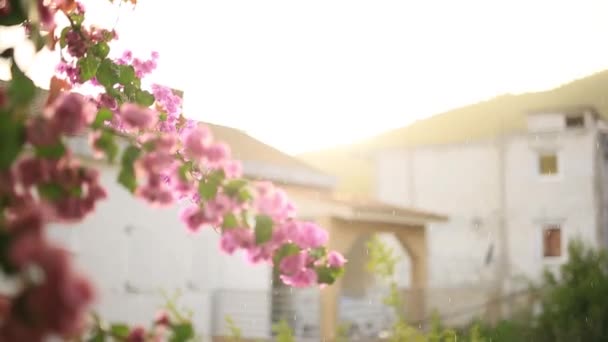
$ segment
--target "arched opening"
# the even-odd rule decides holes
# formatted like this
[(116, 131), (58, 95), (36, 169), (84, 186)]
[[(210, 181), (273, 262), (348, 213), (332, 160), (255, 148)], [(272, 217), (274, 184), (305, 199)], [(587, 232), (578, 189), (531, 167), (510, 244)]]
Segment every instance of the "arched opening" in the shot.
[(390, 294), (390, 285), (386, 280), (368, 269), (368, 263), (370, 258), (369, 241), (375, 236), (390, 250), (397, 261), (392, 278), (396, 283), (401, 292), (405, 294), (411, 283), (411, 263), (410, 256), (394, 233), (369, 233), (359, 235), (346, 254), (348, 261), (341, 284), (338, 313), (338, 319), (343, 334), (347, 335), (350, 340), (367, 340), (376, 338), (389, 328), (396, 318), (394, 310), (385, 304), (384, 299)]

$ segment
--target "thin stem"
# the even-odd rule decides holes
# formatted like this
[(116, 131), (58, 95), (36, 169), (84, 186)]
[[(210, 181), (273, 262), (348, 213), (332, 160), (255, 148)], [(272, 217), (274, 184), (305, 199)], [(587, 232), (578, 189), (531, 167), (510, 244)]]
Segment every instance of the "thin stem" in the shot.
[(89, 40), (85, 37), (80, 28), (81, 27), (78, 27), (70, 16), (66, 11), (62, 11), (70, 23), (70, 25), (79, 35), (82, 39), (88, 43), (89, 43)]

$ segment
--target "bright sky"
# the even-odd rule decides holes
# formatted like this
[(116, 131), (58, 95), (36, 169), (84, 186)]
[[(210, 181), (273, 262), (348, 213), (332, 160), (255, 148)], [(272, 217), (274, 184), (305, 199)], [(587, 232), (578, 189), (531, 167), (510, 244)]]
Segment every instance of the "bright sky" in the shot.
[[(185, 90), (186, 114), (197, 119), (237, 127), (289, 154), (346, 143), (378, 133), (451, 108), (509, 92), (514, 93), (551, 88), (565, 82), (608, 68), (608, 2), (585, 0), (432, 1), (346, 0), (271, 1), (267, 0), (171, 1), (140, 0), (135, 11), (123, 4), (117, 28), (120, 34), (120, 45), (142, 53), (158, 50), (162, 58), (155, 80)], [(97, 20), (114, 26), (118, 11), (101, 0), (89, 0), (84, 3)], [(32, 68), (40, 79), (49, 78), (51, 64), (48, 57), (38, 59)]]

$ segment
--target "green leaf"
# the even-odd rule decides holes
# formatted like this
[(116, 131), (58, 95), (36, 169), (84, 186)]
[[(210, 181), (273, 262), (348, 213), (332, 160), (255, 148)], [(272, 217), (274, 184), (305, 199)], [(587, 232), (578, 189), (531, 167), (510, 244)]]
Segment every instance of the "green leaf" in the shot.
[[(111, 96), (119, 102), (119, 104), (123, 102), (120, 102), (124, 96), (118, 89), (112, 88), (113, 85), (109, 86), (111, 87), (105, 87), (107, 94)], [(98, 71), (98, 76), (96, 76), (99, 77), (99, 70)], [(99, 79), (98, 77), (98, 81), (99, 81)]]
[(65, 192), (61, 186), (57, 183), (44, 183), (42, 184), (38, 184), (37, 188), (40, 196), (50, 201), (55, 201), (61, 199), (65, 194)]
[(43, 48), (46, 46), (49, 35), (41, 35), (39, 31), (38, 32), (37, 34), (32, 34), (32, 38), (34, 41), (36, 52), (38, 52)]
[(228, 196), (232, 197), (237, 196), (241, 188), (245, 187), (248, 183), (247, 180), (243, 179), (233, 179), (235, 180), (231, 180), (224, 186), (224, 190)]
[(119, 323), (111, 325), (110, 330), (112, 334), (116, 337), (124, 338), (128, 337), (130, 330), (130, 329), (126, 324)]
[(67, 45), (67, 40), (66, 42), (67, 35), (71, 29), (71, 26), (66, 26), (61, 32), (59, 42), (61, 48), (65, 48)]
[(241, 202), (245, 202), (254, 199), (248, 186), (248, 181), (244, 179), (234, 179), (229, 182), (224, 186), (224, 190), (229, 197), (236, 198)]
[(194, 338), (194, 331), (192, 326), (191, 323), (180, 323), (182, 324), (177, 324), (172, 326), (172, 329), (173, 333), (170, 341), (173, 342), (184, 342), (188, 341), (193, 338)]
[(118, 180), (119, 184), (123, 185), (126, 189), (133, 193), (137, 187), (137, 182), (135, 174), (133, 167), (127, 167), (123, 166), (118, 176)]
[(189, 179), (188, 174), (191, 169), (192, 169), (193, 163), (190, 161), (188, 161), (180, 166), (179, 169), (179, 175), (182, 181), (188, 181)]
[(124, 95), (128, 98), (127, 102), (136, 102), (136, 99), (137, 93), (139, 90), (139, 88), (132, 84), (126, 84), (123, 89)]
[(26, 3), (19, 0), (10, 0), (7, 5), (10, 5), (10, 10), (8, 13), (0, 15), (0, 26), (12, 26), (17, 25), (23, 23), (27, 19), (26, 14), (22, 7), (22, 3)]
[(118, 177), (118, 182), (126, 188), (131, 192), (134, 192), (137, 186), (137, 181), (133, 165), (140, 155), (141, 151), (140, 149), (130, 144), (123, 153), (121, 161), (122, 167)]
[(323, 266), (316, 268), (317, 277), (319, 283), (329, 284), (333, 284), (338, 277), (344, 272), (344, 268), (335, 268)]
[[(118, 81), (118, 74), (117, 65), (109, 59), (104, 59), (99, 65), (96, 75), (97, 81), (107, 89), (105, 90), (111, 89)], [(109, 93), (116, 98), (115, 94)]]
[(135, 68), (134, 70), (133, 66), (127, 65), (118, 65), (118, 82), (123, 85), (126, 85), (131, 84), (136, 77), (135, 72)]
[(37, 156), (40, 157), (50, 159), (58, 159), (64, 155), (66, 151), (65, 145), (59, 140), (56, 144), (48, 146), (36, 146), (35, 151)]
[(79, 198), (82, 197), (83, 191), (81, 186), (74, 186), (76, 187), (71, 187), (68, 191), (68, 193), (70, 196)]
[(118, 146), (116, 142), (115, 143), (115, 138), (113, 134), (107, 131), (103, 131), (100, 136), (95, 142), (95, 147), (103, 151), (107, 158), (110, 163), (113, 163), (118, 153)]
[(106, 340), (106, 336), (105, 332), (101, 331), (97, 331), (91, 338), (86, 341), (89, 342), (105, 342)]
[(300, 247), (293, 243), (289, 243), (282, 245), (275, 253), (273, 259), (273, 263), (277, 268), (282, 260), (282, 259), (288, 256), (293, 255), (294, 255), (300, 252)]
[(273, 221), (269, 216), (265, 215), (257, 215), (255, 225), (255, 240), (257, 245), (262, 244), (270, 240), (272, 236), (273, 228)]
[(25, 128), (22, 123), (13, 120), (9, 113), (0, 111), (0, 170), (4, 170), (9, 169), (20, 153), (25, 142)]
[(15, 62), (13, 61), (11, 68), (12, 77), (8, 91), (8, 97), (12, 102), (13, 105), (25, 105), (30, 103), (34, 98), (36, 94), (36, 87), (32, 80), (25, 75), (19, 68)]
[(13, 234), (8, 232), (4, 229), (0, 229), (0, 266), (5, 273), (9, 275), (15, 274), (18, 270), (10, 259), (9, 256), (10, 246), (14, 238)]
[(98, 57), (102, 59), (106, 58), (108, 55), (110, 51), (110, 49), (109, 45), (105, 42), (99, 42), (99, 43), (95, 45), (92, 49), (93, 53)]
[(94, 121), (92, 125), (93, 128), (98, 129), (104, 127), (104, 123), (112, 119), (113, 115), (112, 111), (107, 108), (103, 107), (98, 112)]
[(199, 194), (203, 200), (209, 200), (215, 197), (217, 193), (218, 188), (222, 181), (224, 176), (223, 173), (217, 172), (212, 172), (199, 183)]
[(140, 91), (136, 93), (135, 99), (137, 103), (143, 106), (148, 107), (152, 105), (154, 103), (155, 99), (153, 95), (149, 92), (148, 91), (140, 90)]
[(238, 227), (238, 221), (236, 217), (233, 213), (226, 213), (223, 218), (223, 222), (222, 227), (226, 229), (229, 229)]
[(80, 76), (83, 81), (91, 80), (96, 74), (100, 65), (100, 61), (98, 57), (91, 53), (87, 53), (85, 57), (80, 59), (77, 64), (80, 69)]
[(73, 22), (76, 27), (80, 26), (84, 20), (84, 14), (80, 13), (71, 13), (69, 17)]
[(327, 249), (324, 247), (316, 247), (318, 248), (314, 248), (309, 251), (309, 255), (314, 258), (317, 259), (324, 257), (327, 253)]
[(248, 187), (244, 187), (240, 189), (238, 194), (238, 198), (240, 202), (245, 202), (249, 201), (253, 199), (253, 195), (251, 193), (250, 189), (246, 188)]
[(133, 145), (129, 145), (125, 150), (122, 157), (121, 162), (123, 166), (127, 166), (132, 167), (134, 162), (139, 158), (141, 151), (140, 149)]

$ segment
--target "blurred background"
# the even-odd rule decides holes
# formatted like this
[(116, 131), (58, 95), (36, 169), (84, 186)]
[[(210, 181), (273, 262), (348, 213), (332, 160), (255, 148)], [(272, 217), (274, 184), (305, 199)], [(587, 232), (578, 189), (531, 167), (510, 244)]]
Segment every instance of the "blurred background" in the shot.
[[(146, 58), (152, 50), (160, 52), (159, 68), (152, 81), (178, 89), (185, 99), (185, 116), (208, 123), (217, 138), (229, 144), (236, 158), (243, 160), (246, 177), (270, 179), (285, 188), (298, 207), (301, 218), (318, 221), (331, 232), (330, 246), (343, 252), (349, 261), (344, 279), (328, 289), (288, 290), (273, 279), (270, 266), (250, 266), (239, 256), (225, 256), (218, 251), (218, 233), (208, 229), (193, 237), (180, 227), (176, 209), (151, 209), (129, 197), (114, 181), (117, 169), (103, 165), (103, 179), (112, 197), (78, 230), (55, 229), (55, 237), (67, 243), (81, 264), (92, 270), (104, 296), (97, 309), (110, 319), (143, 322), (151, 310), (164, 301), (161, 292), (181, 294), (180, 302), (194, 311), (197, 324), (209, 337), (229, 336), (237, 326), (243, 338), (268, 339), (275, 335), (273, 324), (285, 321), (299, 340), (317, 341), (335, 337), (366, 341), (400, 336), (395, 322), (420, 332), (456, 330), (473, 340), (471, 327), (493, 341), (602, 341), (608, 339), (608, 274), (604, 248), (608, 246), (608, 61), (608, 4), (604, 1), (311, 1), (296, 3), (280, 1), (162, 2), (141, 0), (136, 7), (99, 1), (84, 1), (92, 21), (118, 30), (120, 38), (115, 51), (127, 48)], [(28, 45), (19, 45), (15, 52), (39, 87), (46, 89), (59, 55), (48, 50), (28, 59)], [(0, 34), (0, 45), (12, 45), (23, 39), (17, 32)], [(1, 79), (9, 78), (6, 68), (0, 69)], [(89, 153), (83, 141), (79, 153)]]

